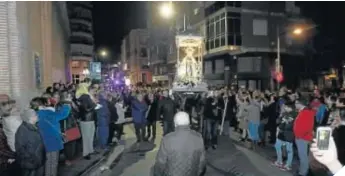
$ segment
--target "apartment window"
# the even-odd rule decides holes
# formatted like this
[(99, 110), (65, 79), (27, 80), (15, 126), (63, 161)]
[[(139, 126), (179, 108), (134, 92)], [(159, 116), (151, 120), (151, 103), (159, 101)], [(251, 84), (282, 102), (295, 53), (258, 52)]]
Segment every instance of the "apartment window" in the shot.
[(241, 7), (242, 3), (241, 5), (241, 1), (227, 1), (226, 4), (226, 6), (231, 7)]
[(79, 68), (80, 66), (79, 62), (78, 61), (74, 61), (71, 63), (71, 67), (74, 68)]
[(242, 45), (241, 28), (241, 17), (240, 13), (231, 12), (227, 12), (227, 21), (226, 19), (227, 25), (227, 31), (228, 45), (235, 45), (239, 46)]
[(147, 77), (146, 73), (142, 73), (142, 83), (147, 83)]
[(72, 80), (74, 84), (79, 84), (80, 82), (80, 75), (78, 74), (72, 74)]
[(157, 65), (154, 69), (154, 74), (157, 75), (158, 73), (158, 69)]
[(207, 74), (212, 74), (212, 61), (205, 61), (204, 73)]
[(219, 74), (220, 73), (224, 73), (224, 60), (222, 59), (218, 60), (215, 60), (215, 73)]
[(169, 54), (172, 54), (173, 52), (173, 46), (171, 44), (169, 47)]
[(210, 19), (207, 23), (207, 35), (206, 48), (207, 50), (217, 48), (223, 46), (225, 46), (225, 33), (226, 35), (225, 24), (226, 22), (225, 13)]
[(243, 58), (239, 58), (237, 64), (237, 70), (239, 73), (244, 72), (250, 73), (261, 72), (261, 63), (262, 61), (260, 57), (241, 57)]
[(253, 22), (253, 35), (258, 36), (267, 36), (268, 31), (267, 30), (267, 25), (268, 27), (267, 20), (263, 19), (254, 19)]
[(148, 56), (147, 49), (145, 48), (141, 48), (140, 51), (140, 57), (147, 57)]

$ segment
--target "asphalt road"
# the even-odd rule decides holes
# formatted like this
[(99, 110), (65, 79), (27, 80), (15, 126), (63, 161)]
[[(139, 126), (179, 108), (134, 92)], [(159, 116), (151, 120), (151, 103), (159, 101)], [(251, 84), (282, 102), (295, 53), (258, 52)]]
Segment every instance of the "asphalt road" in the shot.
[[(242, 146), (234, 144), (231, 140), (226, 137), (221, 138), (219, 148), (216, 150), (209, 150), (207, 153), (207, 158), (208, 162), (206, 176), (278, 176), (276, 175), (285, 176), (292, 176), (292, 174), (287, 172), (282, 171), (270, 165), (271, 161), (248, 149)], [(109, 170), (103, 172), (96, 176), (151, 176), (151, 169), (155, 162), (155, 158), (159, 147), (162, 136), (162, 127), (157, 124), (157, 139), (152, 143), (148, 142), (132, 146), (135, 142), (135, 135), (133, 125), (127, 125), (125, 129), (126, 134), (125, 139), (127, 144), (124, 152), (119, 160), (114, 162)]]

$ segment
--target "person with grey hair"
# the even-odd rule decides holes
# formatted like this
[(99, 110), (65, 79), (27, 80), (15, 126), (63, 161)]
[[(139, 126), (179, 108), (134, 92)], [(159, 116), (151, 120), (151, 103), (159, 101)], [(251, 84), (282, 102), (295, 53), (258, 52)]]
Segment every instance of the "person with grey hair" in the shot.
[(28, 110), (24, 110), (21, 116), (23, 120), (23, 122), (18, 129), (15, 135), (16, 160), (20, 167), (21, 167), (21, 171), (23, 176), (44, 176), (44, 167), (46, 159), (46, 153), (43, 141), (40, 134), (37, 126), (36, 125), (38, 121), (38, 116), (35, 111), (31, 109), (26, 109)]
[(155, 176), (166, 175), (196, 176), (202, 175), (205, 171), (206, 167), (205, 152), (203, 140), (202, 136), (197, 132), (190, 129), (190, 122), (188, 113), (184, 112), (179, 112), (175, 114), (174, 119), (175, 131), (168, 134), (163, 137), (159, 150), (156, 157), (156, 162), (153, 171)]

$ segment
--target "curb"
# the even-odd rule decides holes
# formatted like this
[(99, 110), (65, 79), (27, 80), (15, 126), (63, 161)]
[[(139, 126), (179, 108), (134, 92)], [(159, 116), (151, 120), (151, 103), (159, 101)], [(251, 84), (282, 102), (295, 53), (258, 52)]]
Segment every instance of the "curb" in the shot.
[[(105, 152), (107, 153), (103, 154), (103, 156), (89, 164), (86, 168), (79, 172), (78, 172), (77, 176), (82, 176), (88, 173), (99, 164), (112, 153), (110, 152)], [(112, 150), (115, 150), (115, 148), (119, 147), (117, 146)]]

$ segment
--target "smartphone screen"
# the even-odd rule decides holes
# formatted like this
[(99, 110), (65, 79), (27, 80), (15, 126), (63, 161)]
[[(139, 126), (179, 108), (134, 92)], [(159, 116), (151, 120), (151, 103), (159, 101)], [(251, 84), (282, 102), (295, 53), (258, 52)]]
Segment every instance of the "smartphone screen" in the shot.
[(317, 131), (317, 146), (319, 150), (328, 150), (329, 146), (329, 143), (331, 135), (331, 129), (329, 128), (318, 128)]

